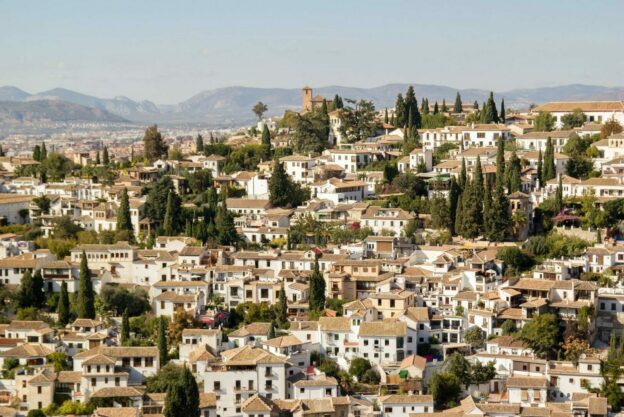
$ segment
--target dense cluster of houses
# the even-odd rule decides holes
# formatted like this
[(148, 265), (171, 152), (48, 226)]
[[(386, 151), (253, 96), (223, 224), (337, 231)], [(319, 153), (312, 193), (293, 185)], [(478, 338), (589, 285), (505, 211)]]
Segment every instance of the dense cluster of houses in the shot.
[[(58, 218), (67, 216), (86, 231), (115, 231), (122, 190), (128, 190), (132, 225), (140, 242), (155, 228), (143, 210), (146, 201), (141, 189), (174, 168), (211, 171), (215, 187), (235, 186), (247, 195), (224, 200), (244, 241), (261, 249), (236, 250), (233, 246), (206, 247), (187, 236), (158, 236), (150, 250), (122, 241), (112, 244), (79, 244), (61, 259), (10, 232), (0, 236), (0, 284), (17, 288), (24, 273), (40, 271), (48, 294), (58, 293), (64, 283), (70, 293), (77, 293), (82, 253), (86, 255), (96, 294), (108, 285), (145, 289), (154, 316), (173, 316), (180, 308), (198, 319), (204, 327), (184, 329), (175, 362), (190, 367), (200, 384), (200, 409), (203, 417), (294, 417), (545, 416), (607, 416), (609, 409), (606, 398), (590, 391), (604, 383), (600, 354), (583, 354), (577, 362), (541, 359), (525, 342), (503, 333), (503, 322), (521, 329), (539, 314), (554, 313), (561, 325), (577, 319), (581, 310), (593, 307), (588, 333), (593, 346), (606, 348), (612, 336), (624, 337), (624, 288), (602, 288), (597, 282), (581, 280), (582, 273), (613, 271), (615, 283), (624, 269), (624, 244), (608, 240), (594, 243), (578, 258), (544, 260), (529, 273), (518, 277), (503, 276), (505, 264), (496, 255), (511, 244), (454, 240), (451, 244), (435, 246), (414, 243), (403, 234), (406, 226), (420, 216), (407, 210), (370, 203), (385, 175), (366, 167), (378, 160), (397, 159), (397, 169), (439, 182), (459, 175), (463, 160), (471, 176), (479, 159), (485, 175), (496, 171), (497, 139), (515, 140), (519, 155), (524, 161), (521, 191), (509, 195), (511, 211), (523, 211), (529, 221), (517, 235), (524, 240), (532, 228), (533, 210), (562, 187), (563, 197), (594, 194), (600, 202), (624, 197), (624, 136), (617, 133), (595, 143), (600, 155), (593, 160), (600, 177), (581, 180), (565, 175), (568, 157), (561, 152), (570, 136), (596, 133), (596, 125), (611, 119), (624, 121), (624, 107), (609, 103), (549, 103), (533, 111), (551, 111), (559, 127), (562, 115), (581, 107), (590, 122), (579, 129), (542, 132), (532, 130), (534, 113), (510, 116), (505, 124), (475, 124), (420, 130), (422, 145), (403, 157), (404, 129), (383, 128), (379, 135), (346, 147), (328, 149), (318, 156), (292, 155), (279, 159), (290, 179), (310, 189), (310, 200), (295, 208), (273, 207), (268, 196), (272, 162), (262, 163), (257, 172), (223, 173), (224, 157), (192, 155), (183, 161), (158, 160), (151, 165), (129, 168), (111, 186), (76, 177), (53, 183), (14, 175), (15, 167), (35, 162), (26, 159), (0, 158), (4, 174), (0, 189), (0, 214), (6, 223), (39, 222), (45, 237), (50, 235)], [(162, 360), (156, 347), (121, 346), (116, 319), (78, 319), (61, 329), (40, 321), (10, 320), (0, 326), (0, 368), (6, 369), (17, 360), (19, 371), (0, 378), (0, 415), (25, 415), (30, 409), (44, 409), (60, 398), (83, 403), (99, 398), (125, 399), (111, 407), (99, 407), (94, 414), (104, 417), (162, 415), (166, 393), (146, 392), (146, 379), (158, 373)], [(496, 376), (485, 384), (465, 386), (465, 397), (455, 408), (439, 411), (427, 385), (433, 374), (444, 369), (445, 359), (457, 351), (474, 363), (494, 363)], [(270, 248), (266, 243), (287, 238), (290, 229), (309, 216), (318, 222), (371, 228), (373, 234), (355, 243), (305, 249)], [(290, 327), (276, 332), (271, 323), (254, 322), (226, 332), (216, 317), (245, 303), (277, 304), (285, 294)], [(339, 380), (323, 372), (315, 359), (320, 352), (346, 372), (355, 358), (367, 359), (381, 378), (374, 392), (344, 397)], [(309, 315), (310, 277), (317, 262), (325, 283), (325, 298), (339, 300), (339, 309), (326, 309), (316, 321)], [(554, 142), (556, 178), (540, 185), (536, 167), (549, 137)], [(479, 328), (486, 344), (477, 350), (464, 340), (467, 329)], [(49, 359), (53, 352), (63, 352), (69, 357), (69, 369), (56, 370)], [(445, 159), (434, 164), (434, 151), (448, 142), (456, 145)], [(43, 212), (35, 199), (47, 195), (50, 207)], [(184, 177), (173, 175), (175, 188), (184, 187)], [(310, 110), (317, 104), (310, 90)], [(340, 119), (330, 119), (333, 130)]]

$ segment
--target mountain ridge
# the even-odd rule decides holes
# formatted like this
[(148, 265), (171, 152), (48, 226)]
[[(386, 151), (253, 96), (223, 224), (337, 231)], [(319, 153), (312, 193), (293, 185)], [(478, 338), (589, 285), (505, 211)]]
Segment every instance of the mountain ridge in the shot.
[[(298, 110), (301, 105), (301, 88), (248, 87), (239, 85), (203, 90), (185, 100), (175, 104), (164, 104), (158, 105), (148, 100), (135, 101), (125, 96), (118, 96), (111, 98), (101, 98), (60, 87), (32, 94), (13, 86), (0, 87), (0, 101), (8, 101), (16, 103), (57, 100), (101, 110), (131, 121), (142, 123), (148, 122), (169, 123), (202, 123), (218, 127), (239, 126), (253, 122), (255, 118), (250, 108), (260, 100), (269, 106), (266, 116), (281, 115), (287, 109)], [(430, 103), (446, 101), (447, 105), (452, 105), (458, 91), (461, 95), (464, 103), (476, 101), (480, 104), (488, 98), (489, 90), (470, 88), (461, 89), (444, 85), (409, 83), (392, 83), (374, 87), (355, 87), (332, 85), (314, 88), (314, 95), (323, 95), (330, 101), (335, 94), (354, 100), (365, 99), (373, 100), (377, 108), (393, 107), (397, 93), (404, 93), (410, 85), (414, 86), (417, 99), (428, 98)], [(552, 101), (587, 100), (607, 100), (624, 99), (624, 87), (611, 87), (581, 84), (570, 84), (557, 86), (515, 89), (499, 92), (494, 92), (497, 103), (504, 97), (507, 109), (527, 109), (529, 105)]]

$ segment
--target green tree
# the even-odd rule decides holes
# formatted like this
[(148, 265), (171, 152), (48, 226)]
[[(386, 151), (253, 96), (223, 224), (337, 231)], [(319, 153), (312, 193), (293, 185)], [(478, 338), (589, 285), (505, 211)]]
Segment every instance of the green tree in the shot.
[(271, 157), (271, 135), (267, 125), (265, 124), (264, 123), (261, 139), (261, 143), (264, 149), (265, 154), (265, 158), (268, 159)]
[(217, 242), (221, 245), (235, 245), (240, 241), (234, 222), (234, 218), (227, 208), (225, 202), (218, 207), (215, 221), (217, 236)]
[(343, 108), (343, 102), (342, 97), (341, 97), (337, 94), (336, 94), (333, 99), (333, 109), (335, 110)]
[(41, 161), (41, 149), (40, 145), (35, 145), (33, 149), (33, 159), (36, 161)]
[(469, 361), (461, 353), (455, 352), (448, 357), (444, 364), (444, 371), (456, 376), (459, 380), (464, 382), (464, 385), (467, 389), (471, 382), (471, 365)]
[(555, 351), (559, 344), (560, 333), (556, 318), (553, 314), (545, 313), (536, 316), (523, 327), (519, 334), (519, 338), (540, 357), (546, 359), (554, 356)]
[(324, 308), (325, 304), (325, 292), (326, 284), (323, 275), (320, 271), (319, 267), (318, 258), (315, 261), (314, 267), (309, 283), (309, 307), (311, 311), (320, 311)]
[(351, 361), (348, 372), (351, 376), (356, 378), (359, 382), (368, 370), (369, 371), (372, 367), (370, 361), (364, 358), (355, 358)]
[(277, 319), (280, 325), (280, 326), (284, 327), (288, 322), (288, 310), (287, 299), (284, 285), (282, 284), (280, 291), (277, 308)]
[(455, 113), (462, 113), (463, 109), (463, 106), (460, 93), (458, 92), (457, 92), (454, 104), (453, 111)]
[(446, 228), (450, 230), (452, 228), (450, 212), (447, 199), (441, 196), (434, 196), (430, 201), (431, 223), (431, 227), (437, 229), (441, 229)]
[(408, 120), (408, 124), (407, 127), (412, 128), (412, 127), (421, 128), (421, 116), (419, 111), (417, 102), (413, 86), (409, 86), (405, 96), (405, 110), (408, 117), (411, 112), (411, 120)]
[(144, 157), (148, 162), (152, 162), (160, 158), (166, 157), (168, 150), (165, 144), (161, 134), (158, 130), (157, 125), (152, 125), (146, 129), (143, 140), (144, 146)]
[(48, 153), (47, 154), (47, 149), (45, 143), (46, 142), (42, 142), (40, 152), (40, 161), (47, 159)]
[(67, 284), (64, 280), (61, 285), (59, 300), (57, 306), (58, 321), (60, 326), (65, 327), (69, 323), (70, 319), (70, 304), (68, 291)]
[(569, 113), (563, 116), (562, 116), (561, 120), (563, 124), (563, 128), (568, 130), (583, 126), (583, 125), (587, 119), (586, 115), (584, 113), (581, 109), (574, 109), (572, 113)]
[(158, 326), (157, 343), (159, 354), (160, 360), (160, 364), (161, 368), (166, 365), (167, 365), (168, 361), (168, 349), (166, 331), (166, 321), (164, 317), (158, 317)]
[(262, 102), (260, 101), (253, 106), (252, 110), (258, 119), (259, 120), (261, 120), (264, 113), (268, 110), (268, 106)]
[(464, 335), (464, 339), (466, 343), (470, 344), (472, 348), (479, 348), (484, 345), (485, 339), (483, 331), (477, 326), (470, 326), (466, 331)]
[(440, 110), (442, 113), (446, 113), (448, 112), (448, 108), (446, 104), (445, 99), (442, 100), (442, 105)]
[(510, 159), (508, 163), (508, 168), (506, 172), (507, 178), (507, 189), (510, 194), (514, 192), (520, 191), (521, 187), (521, 162), (514, 150)]
[(130, 338), (130, 327), (129, 320), (128, 311), (129, 310), (125, 309), (123, 314), (122, 317), (120, 333), (120, 341), (122, 346), (126, 345), (129, 342)]
[(110, 158), (107, 145), (106, 147), (105, 145), (103, 149), (102, 159), (102, 163), (106, 166), (108, 166), (110, 163)]
[(37, 309), (42, 307), (45, 301), (45, 294), (43, 291), (43, 281), (40, 270), (35, 271), (33, 275), (30, 270), (26, 270), (26, 271), (21, 278), (18, 296), (18, 307), (23, 308), (35, 307)]
[(541, 149), (540, 148), (538, 152), (537, 171), (537, 180), (540, 188), (544, 186), (543, 181), (543, 157)]
[(76, 302), (77, 304), (77, 312), (78, 318), (82, 318), (95, 319), (95, 307), (94, 303), (95, 299), (91, 277), (91, 273), (88, 267), (86, 253), (83, 251), (80, 264), (79, 283), (78, 294)]
[(510, 226), (508, 201), (505, 194), (504, 183), (505, 172), (504, 153), (504, 143), (502, 138), (498, 138), (497, 167), (494, 191), (492, 195), (492, 201), (490, 211), (488, 215), (489, 220), (487, 229), (488, 231), (488, 239), (496, 241), (503, 241)]
[(203, 138), (201, 134), (198, 134), (196, 138), (195, 145), (196, 151), (198, 154), (203, 153), (204, 147), (204, 142)]
[(372, 101), (364, 100), (355, 101), (353, 100), (347, 100), (352, 106), (346, 107), (340, 114), (340, 125), (339, 130), (342, 136), (349, 142), (355, 142), (365, 139), (374, 135), (376, 128), (375, 115), (376, 117), (375, 107)]
[(129, 201), (128, 192), (126, 187), (124, 187), (121, 197), (119, 207), (117, 213), (117, 218), (116, 231), (127, 231), (130, 237), (131, 235), (132, 237), (131, 241), (133, 241), (134, 231), (131, 219), (130, 206)]
[(428, 393), (433, 397), (435, 408), (441, 410), (456, 406), (458, 403), (459, 396), (462, 391), (462, 384), (459, 377), (449, 372), (436, 372), (431, 377), (428, 384)]
[(455, 178), (456, 177), (451, 177), (449, 189), (449, 194), (448, 198), (450, 229), (451, 234), (454, 235), (456, 234), (456, 220), (459, 201), (459, 197), (461, 193), (460, 188)]
[(506, 115), (504, 98), (502, 98), (501, 101), (501, 107), (499, 119), (501, 121), (499, 122), (504, 124), (506, 121)]
[(601, 125), (600, 138), (603, 139), (607, 138), (611, 135), (621, 133), (623, 129), (622, 125), (616, 119), (612, 118), (604, 122), (602, 126)]
[(163, 231), (164, 235), (168, 236), (172, 236), (176, 235), (178, 231), (176, 227), (174, 217), (177, 217), (177, 214), (175, 202), (174, 191), (170, 191), (167, 200), (165, 215), (163, 221)]
[(552, 131), (554, 128), (555, 122), (555, 118), (549, 112), (541, 111), (534, 119), (534, 123), (533, 123), (535, 131), (543, 132)]
[(496, 106), (493, 95), (491, 91), (483, 113), (484, 117), (482, 121), (485, 123), (489, 123), (498, 122), (499, 118)]
[(557, 174), (556, 171), (554, 159), (554, 148), (551, 137), (548, 137), (546, 143), (546, 147), (544, 155), (543, 169), (542, 173), (543, 187), (546, 183), (546, 182), (556, 177)]
[(405, 127), (407, 120), (407, 114), (405, 104), (405, 102), (401, 93), (399, 93), (396, 100), (395, 105), (395, 110), (394, 114), (395, 124), (396, 127)]
[(501, 326), (502, 333), (504, 336), (511, 335), (515, 334), (517, 332), (517, 328), (515, 322), (512, 320), (508, 319), (506, 320), (505, 320)]

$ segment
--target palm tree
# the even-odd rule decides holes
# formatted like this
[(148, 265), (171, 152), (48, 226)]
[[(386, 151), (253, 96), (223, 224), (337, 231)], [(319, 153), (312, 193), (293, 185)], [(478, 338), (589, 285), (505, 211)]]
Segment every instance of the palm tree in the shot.
[(513, 231), (515, 236), (518, 236), (520, 232), (526, 224), (528, 220), (527, 214), (525, 212), (521, 211), (514, 211), (511, 218)]

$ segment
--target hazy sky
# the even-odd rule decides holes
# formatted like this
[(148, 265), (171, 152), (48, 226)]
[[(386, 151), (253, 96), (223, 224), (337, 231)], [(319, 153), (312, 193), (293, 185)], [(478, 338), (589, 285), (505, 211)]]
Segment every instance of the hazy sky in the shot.
[(624, 0), (608, 0), (597, 2), (569, 0), (374, 1), (358, 0), (270, 1), (160, 1), (152, 0), (98, 1), (0, 0), (0, 85), (14, 85), (32, 93), (60, 86), (101, 97), (125, 95), (133, 99), (149, 99), (161, 103), (177, 103), (202, 90), (225, 86), (288, 87), (338, 85), (369, 87), (398, 82), (442, 84), (460, 88), (483, 88), (497, 90), (578, 83), (614, 86), (624, 84), (624, 29), (622, 25)]

